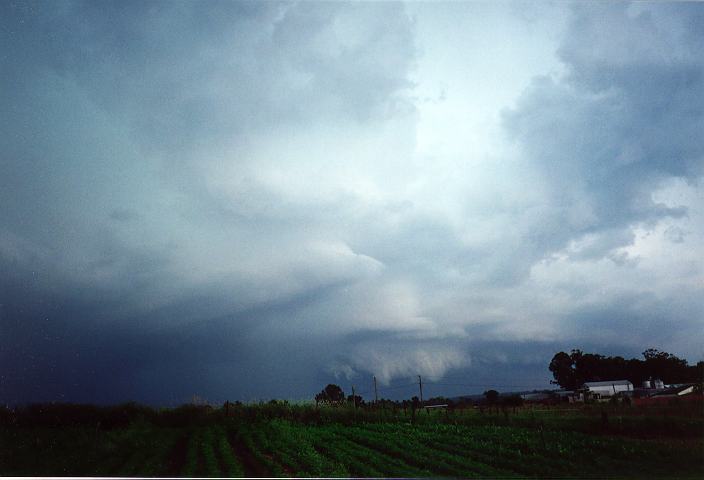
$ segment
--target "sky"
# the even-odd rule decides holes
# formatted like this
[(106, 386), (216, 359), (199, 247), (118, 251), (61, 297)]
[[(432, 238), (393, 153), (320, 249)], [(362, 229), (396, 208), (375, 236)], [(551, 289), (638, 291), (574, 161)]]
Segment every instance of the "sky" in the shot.
[(417, 375), (423, 377), (425, 397), (550, 387), (549, 361), (556, 352), (573, 349), (632, 358), (648, 348), (662, 349), (696, 364), (704, 353), (704, 4), (656, 2), (160, 2), (31, 2), (11, 0), (0, 6), (0, 404), (46, 401), (116, 403), (131, 400), (156, 405), (178, 405), (197, 396), (210, 402), (310, 399), (329, 382), (371, 398), (376, 375), (381, 397), (404, 398), (417, 394)]

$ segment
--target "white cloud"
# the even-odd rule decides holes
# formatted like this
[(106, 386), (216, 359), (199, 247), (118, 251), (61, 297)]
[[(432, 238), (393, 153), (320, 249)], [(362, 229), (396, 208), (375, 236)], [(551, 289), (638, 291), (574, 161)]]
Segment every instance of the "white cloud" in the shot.
[[(137, 10), (101, 11), (88, 3), (30, 17), (13, 11), (16, 29), (0, 32), (7, 41), (0, 105), (12, 114), (0, 120), (4, 174), (0, 181), (0, 265), (17, 273), (7, 284), (13, 304), (33, 301), (17, 296), (34, 270), (42, 273), (31, 289), (33, 298), (49, 291), (66, 323), (79, 328), (109, 319), (138, 337), (148, 329), (232, 343), (266, 367), (282, 365), (285, 353), (316, 346), (316, 368), (347, 376), (373, 372), (383, 381), (419, 374), (433, 378), (470, 366), (470, 349), (495, 342), (644, 342), (668, 324), (663, 347), (679, 347), (687, 354), (699, 353), (703, 231), (701, 182), (704, 154), (699, 137), (703, 121), (701, 37), (694, 6), (636, 4), (541, 7), (483, 4), (262, 3), (136, 6)], [(227, 325), (227, 337), (206, 333)]]
[(428, 380), (438, 380), (450, 370), (470, 366), (470, 358), (467, 353), (458, 348), (439, 344), (427, 343), (421, 346), (406, 346), (402, 344), (394, 344), (390, 345), (377, 342), (367, 342), (356, 347), (349, 355), (349, 361), (353, 370), (373, 373), (382, 385), (388, 385), (391, 380), (398, 378), (413, 378), (417, 375), (421, 375)]

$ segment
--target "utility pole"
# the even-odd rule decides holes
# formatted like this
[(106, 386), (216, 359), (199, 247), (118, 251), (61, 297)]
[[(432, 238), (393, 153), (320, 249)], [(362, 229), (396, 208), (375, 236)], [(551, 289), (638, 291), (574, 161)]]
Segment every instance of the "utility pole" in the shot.
[(355, 388), (353, 384), (352, 386), (352, 394), (354, 407), (356, 410), (357, 405), (356, 403)]
[(375, 399), (375, 405), (379, 404), (378, 403), (378, 399), (377, 384), (376, 378), (377, 377), (373, 376), (374, 385)]
[(419, 388), (420, 392), (420, 404), (422, 408), (423, 402), (423, 397), (422, 384), (422, 380), (420, 375), (418, 375)]

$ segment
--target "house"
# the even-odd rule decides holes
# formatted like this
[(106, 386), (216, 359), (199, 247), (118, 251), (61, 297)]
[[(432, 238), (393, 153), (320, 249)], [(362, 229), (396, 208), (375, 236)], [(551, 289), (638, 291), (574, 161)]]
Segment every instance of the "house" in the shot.
[(609, 380), (611, 381), (591, 382), (586, 382), (583, 387), (587, 396), (594, 399), (608, 398), (613, 396), (622, 392), (633, 392), (634, 388), (632, 383), (627, 380)]

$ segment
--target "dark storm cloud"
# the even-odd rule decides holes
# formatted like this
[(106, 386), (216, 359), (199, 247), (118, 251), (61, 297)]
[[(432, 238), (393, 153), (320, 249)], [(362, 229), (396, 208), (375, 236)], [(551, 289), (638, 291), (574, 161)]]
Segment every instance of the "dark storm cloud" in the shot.
[[(653, 295), (641, 294), (640, 295), (620, 296), (611, 301), (583, 306), (577, 309), (564, 320), (573, 326), (575, 339), (589, 337), (591, 331), (591, 337), (605, 345), (616, 346), (624, 346), (636, 349), (642, 346), (651, 346), (667, 344), (678, 345), (681, 349), (686, 344), (682, 340), (682, 334), (697, 336), (701, 328), (701, 318), (704, 313), (704, 304), (685, 294), (673, 295), (665, 299), (654, 298)], [(628, 336), (624, 338), (624, 332), (631, 332)], [(676, 329), (671, 328), (676, 324)]]
[[(327, 382), (366, 382), (374, 374), (389, 384), (420, 374), (439, 383), (446, 374), (475, 377), (476, 382), (545, 385), (547, 362), (555, 350), (594, 345), (606, 337), (614, 348), (635, 349), (673, 321), (696, 338), (697, 317), (701, 314), (695, 270), (683, 271), (684, 253), (673, 254), (673, 265), (649, 265), (623, 250), (663, 223), (693, 219), (692, 225), (669, 224), (665, 237), (684, 250), (699, 236), (695, 200), (658, 199), (656, 193), (675, 178), (696, 191), (704, 150), (696, 135), (703, 130), (702, 7), (689, 5), (590, 5), (574, 9), (558, 51), (566, 75), (536, 78), (503, 116), (503, 126), (518, 152), (511, 158), (457, 160), (419, 156), (416, 146), (421, 103), (414, 93), (421, 39), (405, 5), (393, 3), (157, 2), (3, 3), (2, 8), (0, 98), (0, 366), (2, 401), (61, 400), (112, 402), (133, 399), (159, 404), (184, 402), (196, 393), (213, 401), (275, 397), (309, 398)], [(673, 329), (661, 340), (688, 353), (700, 351)], [(467, 62), (458, 45), (448, 46), (450, 62)], [(469, 4), (446, 9), (447, 20), (475, 7)], [(640, 276), (661, 285), (656, 301)], [(626, 330), (634, 334), (628, 342), (617, 337)], [(632, 291), (614, 291), (623, 280)]]
[[(313, 227), (322, 213), (293, 204), (282, 193), (247, 173), (258, 168), (244, 135), (266, 136), (274, 129), (299, 129), (313, 124), (358, 122), (386, 118), (411, 108), (399, 91), (410, 86), (406, 76), (414, 57), (412, 26), (401, 5), (249, 2), (190, 3), (140, 2), (71, 2), (56, 4), (28, 2), (2, 5), (2, 123), (0, 265), (2, 272), (3, 398), (11, 402), (32, 399), (80, 399), (109, 402), (135, 397), (156, 402), (210, 390), (253, 396), (280, 392), (267, 374), (234, 389), (218, 382), (217, 365), (236, 374), (275, 368), (287, 347), (269, 348), (271, 332), (256, 333), (253, 324), (270, 325), (269, 317), (286, 308), (295, 308), (378, 269), (378, 262), (353, 252), (340, 240), (317, 240)], [(214, 190), (208, 180), (224, 161), (223, 150), (230, 166), (243, 162), (238, 204)], [(147, 379), (161, 378), (178, 393), (160, 395)], [(310, 358), (307, 365), (311, 372), (319, 367)]]

